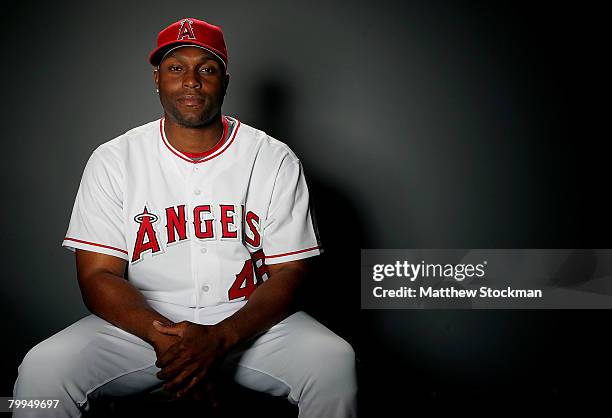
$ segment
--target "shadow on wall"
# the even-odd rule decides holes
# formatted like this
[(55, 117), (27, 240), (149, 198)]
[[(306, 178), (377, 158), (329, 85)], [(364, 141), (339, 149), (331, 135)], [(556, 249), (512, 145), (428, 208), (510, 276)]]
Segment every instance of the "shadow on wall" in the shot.
[(359, 356), (358, 341), (360, 302), (360, 287), (359, 280), (360, 250), (368, 240), (362, 222), (364, 215), (357, 210), (357, 206), (350, 196), (329, 177), (322, 178), (301, 155), (300, 150), (308, 146), (307, 139), (299, 131), (295, 118), (296, 91), (294, 86), (284, 81), (282, 75), (255, 81), (252, 100), (256, 107), (254, 126), (286, 143), (298, 156), (303, 164), (311, 197), (311, 206), (317, 223), (319, 235), (325, 252), (314, 260), (312, 271), (302, 293), (301, 308), (351, 343)]

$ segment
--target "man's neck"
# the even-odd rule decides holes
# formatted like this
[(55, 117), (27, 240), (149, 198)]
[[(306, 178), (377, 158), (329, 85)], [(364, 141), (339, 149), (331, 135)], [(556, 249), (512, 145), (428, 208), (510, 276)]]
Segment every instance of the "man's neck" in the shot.
[(173, 147), (182, 152), (194, 154), (202, 153), (207, 151), (214, 147), (219, 141), (223, 133), (223, 124), (220, 116), (215, 119), (215, 121), (206, 126), (195, 128), (186, 128), (174, 122), (166, 115), (164, 121), (164, 133), (167, 139)]

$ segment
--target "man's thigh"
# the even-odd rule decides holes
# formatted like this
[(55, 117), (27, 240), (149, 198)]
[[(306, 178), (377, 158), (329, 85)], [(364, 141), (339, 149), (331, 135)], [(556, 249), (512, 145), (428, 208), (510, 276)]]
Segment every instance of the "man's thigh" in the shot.
[(154, 350), (148, 343), (94, 315), (89, 315), (38, 344), (28, 352), (19, 368), (19, 373), (14, 389), (16, 397), (33, 397), (68, 396), (79, 406), (85, 405), (88, 396), (110, 395), (121, 396), (139, 392), (157, 386), (162, 382), (154, 376), (159, 369), (154, 366), (156, 358)]
[(228, 357), (223, 366), (224, 371), (231, 374), (234, 381), (248, 388), (278, 396), (286, 396), (292, 403), (298, 403), (312, 379), (344, 382), (348, 385), (355, 385), (354, 364), (354, 352), (351, 345), (306, 313), (301, 311), (290, 316)]

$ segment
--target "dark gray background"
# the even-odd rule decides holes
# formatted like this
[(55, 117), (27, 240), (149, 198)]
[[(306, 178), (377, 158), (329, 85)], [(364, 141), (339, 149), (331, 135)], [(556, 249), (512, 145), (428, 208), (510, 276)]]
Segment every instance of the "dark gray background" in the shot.
[(307, 295), (314, 314), (354, 345), (360, 359), (363, 412), (402, 410), (398, 399), (428, 403), (466, 395), (485, 399), (552, 398), (594, 390), (597, 378), (611, 371), (606, 358), (611, 347), (600, 338), (609, 330), (609, 312), (363, 311), (359, 309), (359, 248), (610, 248), (610, 211), (607, 163), (609, 132), (603, 121), (607, 111), (602, 62), (609, 48), (603, 37), (603, 13), (585, 1), (570, 7), (552, 3), (448, 1), (181, 2), (157, 1), (119, 3), (4, 1), (0, 7), (2, 119), (2, 214), (4, 263), (0, 312), (4, 320), (1, 395), (10, 395), (17, 365), (29, 347), (86, 314), (76, 282), (73, 255), (60, 248), (84, 164), (95, 146), (161, 115), (147, 58), (159, 29), (184, 16), (199, 17), (224, 27), (232, 77), (224, 111), (287, 142), (303, 160), (312, 189), (327, 253)]

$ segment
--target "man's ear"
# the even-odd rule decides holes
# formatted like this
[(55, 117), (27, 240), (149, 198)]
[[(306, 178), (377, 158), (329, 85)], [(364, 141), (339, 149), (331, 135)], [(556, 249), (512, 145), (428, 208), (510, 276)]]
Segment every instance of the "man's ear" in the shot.
[(226, 93), (229, 85), (230, 79), (230, 74), (228, 73), (226, 73), (224, 77), (224, 96)]
[(153, 74), (154, 82), (157, 90), (158, 88), (159, 90), (159, 73), (158, 68), (154, 68), (153, 70)]

